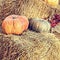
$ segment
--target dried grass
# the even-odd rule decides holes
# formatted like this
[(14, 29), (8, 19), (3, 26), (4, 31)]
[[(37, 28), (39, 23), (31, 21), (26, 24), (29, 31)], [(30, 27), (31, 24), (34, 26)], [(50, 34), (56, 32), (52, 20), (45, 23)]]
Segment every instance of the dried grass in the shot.
[[(0, 60), (60, 60), (60, 43), (59, 39), (56, 38), (55, 35), (54, 35), (50, 33), (38, 33), (31, 31), (27, 30), (29, 31), (24, 32), (23, 34), (18, 36), (16, 35), (9, 35), (1, 34), (0, 32)], [(56, 12), (60, 12), (60, 11), (56, 10), (57, 9), (53, 9), (47, 5), (46, 4), (46, 3), (41, 0), (0, 0), (0, 20), (1, 18), (0, 22), (2, 20), (7, 16), (13, 14), (24, 15), (28, 17), (28, 18), (35, 17), (44, 18), (49, 17)], [(1, 29), (0, 31), (1, 33)]]
[(54, 34), (50, 33), (44, 33), (46, 34), (42, 33), (38, 33), (31, 31), (27, 30), (29, 31), (24, 32), (23, 34), (18, 36), (16, 35), (3, 35), (5, 34), (0, 35), (0, 53), (1, 51), (0, 56), (0, 60), (2, 59), (3, 60), (59, 60), (60, 58), (60, 43), (59, 39), (56, 38)]
[(55, 9), (53, 9), (47, 5), (44, 1), (40, 0), (0, 0), (0, 19), (2, 19), (2, 20), (7, 16), (13, 14), (24, 15), (28, 17), (29, 18), (34, 17), (32, 18), (37, 17), (42, 18), (46, 18), (55, 13)]

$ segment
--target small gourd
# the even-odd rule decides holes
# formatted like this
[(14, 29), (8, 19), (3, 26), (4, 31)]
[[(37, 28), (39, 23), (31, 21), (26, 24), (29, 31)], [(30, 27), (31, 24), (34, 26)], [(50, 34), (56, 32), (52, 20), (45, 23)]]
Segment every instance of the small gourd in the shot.
[(29, 28), (37, 32), (50, 32), (51, 25), (50, 24), (47, 20), (34, 18), (32, 19), (30, 19), (29, 22)]

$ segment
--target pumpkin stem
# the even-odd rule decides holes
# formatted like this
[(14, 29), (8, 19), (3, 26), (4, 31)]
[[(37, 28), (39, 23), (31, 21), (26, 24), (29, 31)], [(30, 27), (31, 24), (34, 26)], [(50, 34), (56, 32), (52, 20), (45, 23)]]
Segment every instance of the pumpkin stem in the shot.
[(16, 17), (11, 17), (14, 19), (16, 19)]

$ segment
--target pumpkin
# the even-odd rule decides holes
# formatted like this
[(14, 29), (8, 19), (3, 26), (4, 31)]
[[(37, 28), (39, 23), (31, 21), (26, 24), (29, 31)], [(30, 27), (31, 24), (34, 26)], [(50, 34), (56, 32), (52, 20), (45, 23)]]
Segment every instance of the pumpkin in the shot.
[(49, 22), (47, 20), (34, 18), (33, 19), (29, 19), (29, 28), (37, 32), (50, 32), (50, 27), (51, 27)]
[(58, 4), (59, 6), (59, 0), (45, 0), (45, 2), (46, 2), (50, 5), (56, 7)]
[(9, 16), (8, 16), (3, 20), (2, 25), (2, 29), (4, 33), (9, 34), (22, 34), (23, 31), (27, 30), (28, 26), (29, 23), (27, 18), (24, 16), (15, 15), (11, 15)]
[(28, 28), (29, 24), (29, 23), (28, 19), (24, 16), (20, 16), (20, 20), (22, 23), (24, 28), (23, 28), (25, 32)]

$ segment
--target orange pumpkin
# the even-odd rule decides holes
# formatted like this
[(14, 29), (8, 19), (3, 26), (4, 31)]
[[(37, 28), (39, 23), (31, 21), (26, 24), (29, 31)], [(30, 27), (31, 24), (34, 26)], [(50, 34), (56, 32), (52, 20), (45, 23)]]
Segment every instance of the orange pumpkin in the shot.
[(4, 21), (3, 19), (2, 25), (2, 29), (4, 33), (9, 34), (20, 34), (25, 30), (27, 30), (28, 26), (29, 23), (27, 18), (24, 16), (15, 15), (11, 15), (7, 17), (6, 17)]
[(29, 23), (28, 19), (24, 16), (20, 16), (20, 21), (21, 21), (23, 25), (23, 29), (26, 30), (27, 30)]

